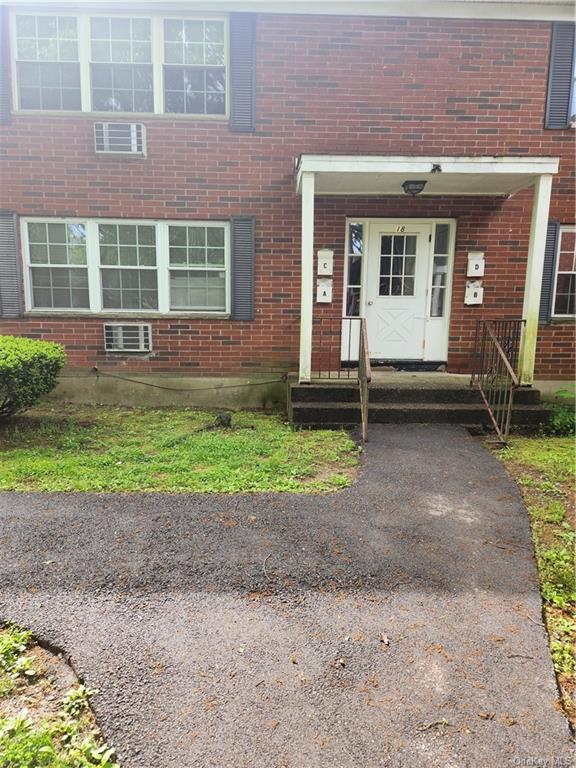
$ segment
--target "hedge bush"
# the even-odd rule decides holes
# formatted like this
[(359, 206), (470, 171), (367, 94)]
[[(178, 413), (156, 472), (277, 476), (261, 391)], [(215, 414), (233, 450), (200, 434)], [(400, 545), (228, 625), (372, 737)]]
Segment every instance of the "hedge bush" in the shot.
[(35, 404), (43, 396), (50, 392), (56, 385), (58, 375), (65, 363), (66, 357), (62, 346), (55, 343), (21, 337), (0, 336), (0, 419), (8, 417)]

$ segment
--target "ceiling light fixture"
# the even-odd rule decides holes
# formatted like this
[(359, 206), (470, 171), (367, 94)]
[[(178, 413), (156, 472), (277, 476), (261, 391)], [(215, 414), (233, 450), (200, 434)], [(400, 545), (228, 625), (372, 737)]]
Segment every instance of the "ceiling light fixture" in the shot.
[(405, 193), (411, 196), (415, 196), (421, 193), (424, 189), (427, 183), (427, 180), (407, 180), (403, 182), (402, 187)]

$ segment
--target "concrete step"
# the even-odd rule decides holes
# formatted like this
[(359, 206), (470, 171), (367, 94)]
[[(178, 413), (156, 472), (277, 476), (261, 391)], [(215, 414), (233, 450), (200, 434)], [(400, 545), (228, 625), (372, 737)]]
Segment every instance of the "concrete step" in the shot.
[[(489, 415), (485, 407), (479, 404), (465, 403), (371, 403), (369, 409), (369, 423), (453, 423), (466, 425), (491, 424)], [(341, 427), (360, 423), (360, 407), (355, 403), (294, 402), (291, 408), (291, 419), (294, 424), (318, 427)], [(535, 426), (548, 422), (548, 411), (538, 405), (514, 404), (512, 423), (517, 426)]]
[[(402, 386), (371, 384), (369, 391), (370, 404), (383, 403), (389, 404), (406, 403), (415, 403), (478, 404), (483, 402), (478, 390), (469, 386), (452, 386), (420, 385)], [(298, 403), (359, 403), (358, 387), (354, 384), (328, 384), (324, 385), (314, 384), (307, 385), (291, 384), (289, 396), (294, 407)], [(541, 401), (539, 390), (531, 388), (521, 388), (515, 391), (514, 400), (516, 405), (538, 405)]]

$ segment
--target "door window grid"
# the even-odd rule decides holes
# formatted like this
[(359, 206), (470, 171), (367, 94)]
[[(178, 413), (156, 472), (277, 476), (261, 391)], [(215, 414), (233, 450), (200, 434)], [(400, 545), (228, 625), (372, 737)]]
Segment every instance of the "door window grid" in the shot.
[(417, 235), (381, 235), (381, 249), (379, 287), (379, 296), (414, 296), (415, 279), (416, 249)]
[[(157, 16), (133, 18), (84, 14), (62, 17), (48, 17), (44, 15), (16, 14), (11, 17), (13, 34), (15, 108), (25, 110), (54, 110), (107, 112), (192, 114), (210, 117), (226, 117), (228, 110), (227, 77), (228, 39), (227, 18), (205, 18), (166, 19)], [(66, 19), (74, 23), (76, 52), (74, 62), (59, 63), (38, 58), (20, 61), (17, 50), (18, 39), (36, 41), (26, 36), (36, 29), (36, 18)], [(164, 62), (164, 21), (173, 23), (170, 42), (174, 45)], [(194, 39), (194, 28), (202, 30), (202, 41)], [(28, 47), (31, 55), (37, 56), (37, 45)], [(70, 47), (63, 49), (62, 57), (71, 55)], [(57, 39), (50, 44), (53, 51), (59, 44)], [(181, 50), (182, 56), (176, 52), (176, 46)]]
[[(66, 220), (22, 219), (22, 233), (26, 266), (26, 304), (28, 308), (46, 310), (75, 309), (94, 312), (108, 311), (166, 313), (173, 311), (222, 314), (230, 311), (230, 242), (227, 223), (217, 223), (153, 222), (147, 221), (126, 223), (103, 220)], [(186, 239), (190, 228), (190, 249), (186, 248), (186, 263), (170, 266), (170, 228), (184, 231)], [(171, 288), (181, 288), (179, 300), (171, 303)], [(54, 261), (56, 278), (49, 271)], [(68, 291), (69, 299), (63, 300), (64, 288)], [(183, 261), (175, 251), (173, 259)], [(53, 288), (59, 291), (53, 299)], [(39, 295), (37, 289), (45, 289)]]
[(361, 285), (362, 271), (362, 264), (364, 252), (364, 224), (356, 222), (350, 222), (348, 229), (348, 246), (347, 250), (348, 266), (348, 275), (346, 299), (346, 315), (350, 317), (359, 316), (360, 312)]
[(576, 228), (560, 228), (555, 285), (554, 308), (553, 317), (572, 316), (576, 314)]
[(78, 34), (76, 17), (58, 16), (17, 15), (15, 20), (16, 38), (16, 91), (19, 109), (79, 110), (81, 106), (80, 66), (78, 58)]
[(86, 255), (86, 236), (84, 223), (65, 224), (61, 223), (28, 223), (27, 234), (30, 280), (34, 307), (52, 309), (59, 308), (70, 308), (89, 309), (88, 273)]

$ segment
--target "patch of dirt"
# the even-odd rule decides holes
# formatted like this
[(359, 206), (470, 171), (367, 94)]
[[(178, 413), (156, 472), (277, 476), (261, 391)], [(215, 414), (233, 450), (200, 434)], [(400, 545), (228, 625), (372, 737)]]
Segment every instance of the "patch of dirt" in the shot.
[(23, 709), (27, 709), (30, 717), (36, 724), (44, 719), (51, 719), (55, 717), (61, 707), (61, 701), (68, 691), (79, 682), (74, 672), (62, 657), (51, 652), (32, 642), (30, 646), (25, 652), (23, 656), (32, 660), (32, 667), (36, 673), (32, 678), (23, 674), (19, 676), (14, 689), (9, 693), (0, 699), (0, 717), (14, 717)]
[(351, 466), (343, 465), (337, 462), (332, 462), (326, 464), (314, 472), (313, 476), (306, 479), (305, 484), (307, 485), (322, 482), (331, 482), (335, 475), (346, 477), (352, 485), (357, 478), (359, 465), (358, 464)]

